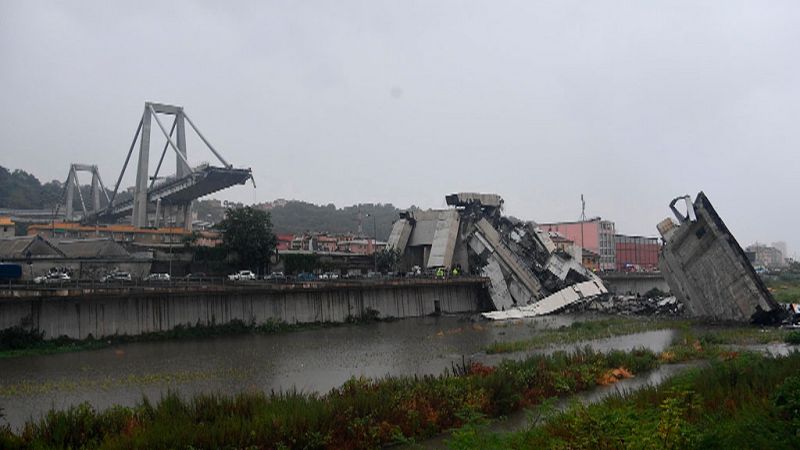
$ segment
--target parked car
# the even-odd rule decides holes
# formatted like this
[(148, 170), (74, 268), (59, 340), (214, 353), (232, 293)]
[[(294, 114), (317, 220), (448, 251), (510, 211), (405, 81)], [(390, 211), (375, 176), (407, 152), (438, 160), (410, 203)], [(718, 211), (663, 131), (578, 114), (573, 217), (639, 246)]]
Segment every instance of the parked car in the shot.
[(70, 281), (71, 277), (67, 273), (61, 272), (54, 273), (49, 273), (45, 281), (47, 283), (58, 283)]
[(129, 272), (116, 271), (118, 272), (111, 272), (102, 277), (100, 281), (103, 282), (111, 282), (120, 281), (124, 282), (133, 280)]
[(281, 282), (286, 281), (286, 277), (283, 272), (273, 272), (263, 278), (265, 281), (274, 282)]
[(237, 281), (256, 280), (257, 278), (255, 274), (249, 270), (241, 270), (236, 273), (228, 276), (229, 280), (233, 281)]
[(304, 272), (302, 272), (297, 275), (295, 279), (302, 282), (307, 281), (314, 281), (318, 279), (317, 276), (312, 273)]
[(144, 280), (147, 281), (170, 281), (171, 278), (169, 274), (165, 273), (152, 273), (148, 275), (147, 275)]
[(200, 281), (204, 280), (208, 278), (206, 274), (201, 272), (197, 273), (190, 273), (188, 274), (183, 278), (187, 281)]
[(332, 272), (324, 272), (326, 273), (321, 274), (319, 278), (323, 280), (331, 280), (338, 279), (339, 277), (338, 273)]

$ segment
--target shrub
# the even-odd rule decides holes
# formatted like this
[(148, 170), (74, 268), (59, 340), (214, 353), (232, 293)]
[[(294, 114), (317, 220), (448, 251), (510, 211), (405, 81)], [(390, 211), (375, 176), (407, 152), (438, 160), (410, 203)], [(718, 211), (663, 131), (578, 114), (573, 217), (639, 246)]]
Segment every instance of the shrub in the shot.
[(11, 350), (31, 347), (42, 342), (43, 342), (43, 332), (39, 332), (34, 330), (29, 330), (19, 327), (12, 327), (0, 331), (0, 350)]
[(786, 343), (793, 345), (800, 345), (800, 331), (793, 331), (789, 333), (788, 333), (784, 339)]

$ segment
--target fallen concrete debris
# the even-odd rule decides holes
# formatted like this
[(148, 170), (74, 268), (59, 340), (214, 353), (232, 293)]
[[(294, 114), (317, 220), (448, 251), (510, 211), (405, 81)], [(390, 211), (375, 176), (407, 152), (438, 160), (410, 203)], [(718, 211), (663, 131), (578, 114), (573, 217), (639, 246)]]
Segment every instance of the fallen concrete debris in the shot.
[(515, 308), (505, 311), (501, 311), (487, 312), (482, 314), (483, 317), (493, 320), (517, 319), (540, 316), (553, 313), (581, 300), (595, 296), (601, 295), (607, 292), (601, 282), (593, 280), (576, 284), (565, 288), (539, 301), (529, 305)]
[(557, 249), (546, 232), (538, 229), (535, 224), (501, 216), (503, 201), (497, 194), (459, 193), (446, 196), (446, 203), (455, 209), (435, 211), (405, 211), (394, 224), (387, 246), (401, 253), (401, 267), (421, 266), (429, 270), (458, 268), (459, 272), (480, 274), (490, 279), (490, 297), (496, 311), (483, 316), (495, 320), (534, 316), (554, 312), (577, 300), (607, 292), (601, 280), (568, 253)]
[(600, 296), (568, 306), (564, 311), (565, 313), (594, 312), (617, 315), (640, 316), (682, 316), (684, 309), (683, 304), (674, 296), (661, 294), (653, 296), (615, 295), (606, 295)]
[[(658, 224), (657, 228), (664, 240), (659, 266), (672, 292), (685, 306), (688, 315), (712, 320), (762, 323), (779, 323), (786, 312), (778, 305), (755, 271), (738, 243), (717, 213), (704, 193), (700, 191), (693, 204), (688, 195), (674, 199), (669, 206), (679, 223), (668, 218)], [(686, 203), (686, 213), (680, 213), (675, 204), (682, 200)]]

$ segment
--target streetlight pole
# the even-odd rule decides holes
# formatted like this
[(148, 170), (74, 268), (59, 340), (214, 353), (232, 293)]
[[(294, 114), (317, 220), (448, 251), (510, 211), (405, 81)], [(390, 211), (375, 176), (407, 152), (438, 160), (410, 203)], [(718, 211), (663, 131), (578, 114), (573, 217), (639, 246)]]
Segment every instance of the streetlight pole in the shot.
[(378, 273), (377, 260), (377, 234), (376, 217), (374, 213), (372, 213), (367, 215), (372, 216), (373, 220), (373, 256), (374, 268), (374, 272)]

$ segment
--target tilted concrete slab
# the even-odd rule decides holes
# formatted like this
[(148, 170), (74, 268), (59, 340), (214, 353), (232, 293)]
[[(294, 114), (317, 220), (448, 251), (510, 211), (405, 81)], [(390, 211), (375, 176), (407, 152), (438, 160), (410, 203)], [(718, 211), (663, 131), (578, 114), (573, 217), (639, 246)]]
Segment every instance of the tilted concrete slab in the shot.
[(541, 298), (542, 287), (539, 281), (513, 254), (502, 241), (498, 232), (484, 217), (475, 223), (476, 233), (480, 233), (485, 240), (491, 245), (493, 252), (499, 256), (501, 260), (525, 287), (531, 294), (531, 298)]
[(457, 210), (447, 210), (439, 213), (438, 221), (436, 227), (427, 264), (428, 268), (444, 267), (448, 268), (452, 266), (452, 260), (460, 222)]
[(504, 278), (503, 272), (495, 255), (490, 255), (486, 264), (481, 270), (482, 275), (490, 279), (489, 292), (491, 300), (496, 310), (500, 311), (509, 310), (514, 306), (514, 302)]
[(409, 240), (413, 227), (408, 219), (402, 218), (394, 223), (387, 243), (387, 248), (395, 250), (402, 254), (404, 252)]
[[(670, 206), (678, 220), (678, 224), (668, 219), (658, 224), (658, 229), (665, 241), (661, 254), (659, 266), (673, 294), (683, 302), (689, 315), (697, 317), (728, 321), (768, 323), (779, 321), (782, 311), (760, 278), (755, 272), (744, 252), (717, 213), (704, 193), (700, 192), (693, 204), (687, 196), (674, 199)], [(686, 199), (687, 212), (683, 215), (675, 207), (675, 202)]]
[(491, 320), (503, 320), (534, 317), (553, 313), (573, 303), (583, 299), (607, 293), (605, 286), (598, 279), (594, 279), (567, 287), (548, 296), (531, 305), (515, 308), (505, 311), (497, 311), (482, 313), (482, 316)]

